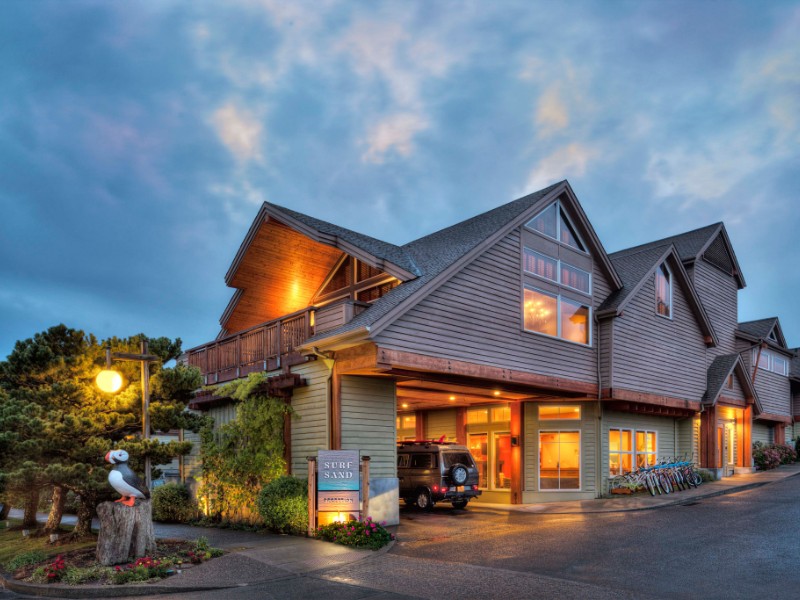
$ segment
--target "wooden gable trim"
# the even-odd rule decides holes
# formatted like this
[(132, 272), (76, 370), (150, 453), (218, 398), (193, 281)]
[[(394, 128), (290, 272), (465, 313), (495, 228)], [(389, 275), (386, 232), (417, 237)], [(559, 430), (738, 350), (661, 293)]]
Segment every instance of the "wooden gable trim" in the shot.
[(745, 396), (744, 401), (723, 396), (724, 386), (718, 392), (716, 397), (708, 399), (703, 403), (707, 406), (713, 406), (719, 402), (736, 406), (740, 406), (743, 401), (743, 406), (752, 405), (755, 407), (757, 413), (761, 413), (761, 404), (754, 386), (754, 382), (750, 377), (740, 353), (736, 361), (725, 375), (726, 380), (731, 374), (735, 373), (739, 382), (743, 389)]
[(442, 358), (377, 347), (377, 368), (388, 373), (401, 371), (405, 373), (423, 372), (447, 375), (447, 376), (488, 380), (498, 384), (514, 385), (516, 389), (533, 388), (559, 393), (597, 398), (597, 388), (596, 384), (496, 367)]
[(780, 415), (773, 413), (762, 413), (755, 416), (754, 420), (767, 421), (784, 424), (791, 424), (793, 420), (793, 417), (785, 415)]
[(218, 336), (218, 339), (225, 336), (227, 331), (225, 328), (225, 324), (227, 323), (234, 312), (238, 304), (244, 293), (244, 289), (237, 288), (234, 292), (219, 321), (219, 322), (223, 329)]

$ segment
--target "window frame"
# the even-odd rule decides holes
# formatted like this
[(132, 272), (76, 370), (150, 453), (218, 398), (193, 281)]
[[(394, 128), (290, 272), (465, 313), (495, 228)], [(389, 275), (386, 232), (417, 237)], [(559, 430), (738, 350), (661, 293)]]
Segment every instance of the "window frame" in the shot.
[[(654, 276), (655, 298), (655, 312), (657, 316), (670, 320), (673, 320), (674, 312), (674, 296), (673, 292), (674, 284), (674, 277), (672, 269), (669, 266), (665, 260), (657, 266)], [(662, 314), (659, 310), (659, 276), (661, 273), (662, 268), (666, 271), (667, 277), (667, 282), (668, 304), (666, 304), (669, 314)]]
[[(556, 200), (539, 211), (534, 216), (527, 220), (523, 226), (528, 230), (543, 236), (577, 252), (589, 255), (586, 244), (564, 209), (560, 198)], [(547, 233), (538, 230), (528, 225), (549, 209), (555, 205), (556, 209), (556, 233), (555, 237), (551, 236)], [(574, 236), (580, 246), (574, 246), (561, 240), (562, 219), (566, 219), (569, 225), (568, 229)]]
[[(555, 421), (581, 421), (582, 417), (582, 406), (579, 404), (539, 404), (537, 407), (537, 420), (541, 422), (542, 421), (548, 422)], [(555, 408), (559, 409), (557, 416), (551, 417), (545, 416), (547, 417), (542, 418), (542, 413), (541, 409), (546, 407), (547, 408)], [(561, 409), (568, 409), (572, 410), (578, 408), (577, 416), (562, 416)]]
[[(766, 349), (762, 349), (760, 359), (758, 354), (759, 348), (757, 347), (752, 350), (752, 359), (754, 366), (758, 359), (758, 369), (772, 372), (782, 376), (788, 376), (789, 372), (789, 360), (783, 356), (779, 355), (772, 350)], [(775, 358), (781, 361), (782, 367), (779, 371), (777, 367)]]
[[(542, 335), (552, 339), (556, 339), (586, 347), (593, 347), (593, 308), (590, 303), (584, 303), (581, 301), (566, 296), (567, 301), (578, 304), (588, 310), (587, 316), (588, 334), (588, 338), (587, 342), (580, 342), (562, 337), (562, 327), (561, 323), (562, 317), (562, 298), (563, 294), (550, 292), (525, 283), (523, 283), (523, 294), (521, 306), (522, 331), (538, 335)], [(527, 328), (526, 324), (525, 309), (525, 290), (551, 297), (556, 299), (556, 336), (551, 334)]]
[[(563, 260), (559, 258), (552, 257), (531, 248), (523, 244), (523, 271), (527, 274), (542, 280), (560, 285), (571, 290), (590, 297), (592, 296), (592, 290), (593, 282), (592, 273)], [(555, 270), (556, 276), (554, 279), (527, 269), (526, 265), (527, 263), (526, 259), (528, 254), (536, 255), (546, 260), (555, 262)], [(562, 271), (562, 267), (566, 267), (587, 275), (588, 281), (588, 292), (572, 286), (567, 283), (563, 282)]]
[[(622, 467), (622, 455), (630, 456), (630, 464), (632, 469), (635, 462), (635, 429), (619, 427), (610, 427), (608, 431), (608, 477), (614, 477), (625, 474)], [(620, 447), (616, 452), (611, 450), (611, 432), (615, 432), (619, 433)], [(620, 457), (619, 464), (620, 473), (612, 473), (611, 466), (611, 455), (617, 455)], [(622, 450), (623, 431), (630, 434), (630, 450)]]
[[(582, 430), (579, 426), (578, 428), (554, 428), (538, 429), (537, 436), (538, 455), (537, 464), (537, 476), (536, 483), (538, 492), (544, 493), (583, 492), (583, 462), (582, 448), (583, 444), (582, 435)], [(578, 488), (561, 488), (560, 484), (561, 478), (559, 465), (559, 488), (555, 489), (542, 489), (541, 482), (541, 469), (542, 465), (541, 454), (541, 436), (543, 434), (556, 433), (560, 435), (563, 433), (578, 433)], [(559, 459), (560, 457), (560, 448), (559, 450)]]
[[(611, 472), (611, 454), (631, 455), (631, 465), (632, 469), (637, 470), (640, 468), (638, 458), (640, 456), (653, 456), (655, 465), (658, 461), (658, 448), (659, 434), (658, 430), (648, 429), (641, 429), (618, 426), (616, 427), (609, 427), (607, 431), (608, 456), (607, 475), (610, 478), (619, 475)], [(620, 446), (622, 439), (622, 432), (630, 432), (631, 436), (631, 451), (611, 451), (610, 440), (612, 430), (620, 433)], [(648, 434), (654, 435), (654, 449), (652, 452), (647, 450), (646, 445), (646, 441)], [(642, 433), (645, 437), (645, 448), (640, 450), (637, 443), (637, 434)], [(647, 468), (652, 465), (646, 464)]]

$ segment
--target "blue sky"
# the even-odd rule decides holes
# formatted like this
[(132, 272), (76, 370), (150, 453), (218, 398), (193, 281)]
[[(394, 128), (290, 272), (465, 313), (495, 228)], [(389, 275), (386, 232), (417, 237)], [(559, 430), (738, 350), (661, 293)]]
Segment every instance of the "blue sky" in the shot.
[(221, 2), (116, 2), (4, 0), (0, 36), (0, 358), (8, 354), (16, 341), (61, 322), (104, 336), (138, 333), (182, 337), (186, 348), (213, 339), (231, 292), (222, 279), (261, 202), (268, 200), (397, 244), (406, 242), (567, 177), (609, 252), (724, 220), (749, 286), (740, 293), (740, 320), (779, 316), (789, 345), (799, 346), (800, 232), (800, 3), (779, 1), (495, 2), (299, 2), (240, 0)]

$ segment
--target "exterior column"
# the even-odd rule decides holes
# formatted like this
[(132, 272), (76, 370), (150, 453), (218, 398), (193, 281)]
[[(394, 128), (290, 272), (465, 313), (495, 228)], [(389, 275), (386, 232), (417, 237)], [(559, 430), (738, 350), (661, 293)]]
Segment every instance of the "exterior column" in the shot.
[(774, 430), (774, 444), (785, 444), (785, 424), (781, 423), (775, 425)]
[(512, 402), (510, 405), (510, 426), (511, 448), (511, 504), (522, 504), (523, 477), (523, 469), (522, 452), (523, 448), (522, 435), (522, 402)]
[(341, 449), (341, 376), (338, 369), (338, 364), (334, 364), (331, 380), (330, 417), (330, 450), (337, 450)]
[(425, 440), (425, 421), (426, 413), (423, 411), (415, 411), (415, 437), (417, 441)]
[(717, 458), (719, 453), (717, 437), (717, 413), (716, 406), (708, 406), (701, 415), (700, 439), (701, 451), (700, 462), (702, 468), (716, 469), (718, 462)]
[(742, 444), (742, 467), (753, 467), (752, 454), (752, 423), (753, 409), (752, 405), (747, 405), (743, 411)]
[(467, 445), (466, 413), (466, 407), (458, 407), (456, 414), (456, 440), (458, 444)]

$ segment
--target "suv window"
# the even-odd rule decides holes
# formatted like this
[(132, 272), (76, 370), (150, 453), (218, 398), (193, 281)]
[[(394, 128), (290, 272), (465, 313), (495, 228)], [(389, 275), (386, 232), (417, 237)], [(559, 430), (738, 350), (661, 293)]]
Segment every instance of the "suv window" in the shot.
[(411, 468), (417, 468), (428, 469), (434, 467), (434, 456), (431, 454), (412, 454), (411, 457)]
[(405, 454), (399, 454), (397, 458), (397, 466), (403, 468), (407, 468), (409, 463), (409, 455)]
[(475, 466), (472, 457), (469, 453), (453, 452), (449, 452), (445, 453), (442, 453), (443, 461), (446, 468), (448, 468), (455, 464), (462, 464), (469, 467)]

